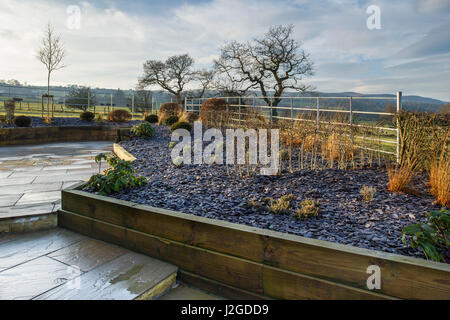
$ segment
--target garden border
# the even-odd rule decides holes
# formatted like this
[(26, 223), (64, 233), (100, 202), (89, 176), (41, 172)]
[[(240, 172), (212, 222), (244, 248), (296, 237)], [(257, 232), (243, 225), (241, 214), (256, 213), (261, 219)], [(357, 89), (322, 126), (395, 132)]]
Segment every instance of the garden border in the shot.
[[(82, 183), (62, 191), (62, 208), (58, 217), (59, 226), (96, 238), (117, 244), (179, 266), (181, 274), (208, 283), (211, 288), (221, 286), (243, 291), (258, 296), (281, 299), (450, 299), (450, 265), (404, 256), (359, 248), (221, 221), (143, 205), (81, 191)], [(376, 265), (381, 268), (381, 290), (367, 290), (367, 266)]]
[(96, 126), (72, 126), (50, 127), (39, 127), (17, 128), (0, 128), (0, 146), (23, 145), (56, 142), (89, 141), (114, 141), (117, 135), (117, 131), (119, 130), (125, 135), (130, 133), (131, 126), (105, 126), (100, 125)]

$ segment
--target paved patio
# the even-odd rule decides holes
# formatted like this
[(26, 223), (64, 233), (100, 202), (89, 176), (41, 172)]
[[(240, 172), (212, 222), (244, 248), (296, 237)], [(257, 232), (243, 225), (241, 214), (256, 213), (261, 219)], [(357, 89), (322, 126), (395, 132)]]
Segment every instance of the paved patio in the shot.
[(22, 234), (0, 234), (0, 300), (128, 300), (137, 299), (190, 300), (213, 300), (221, 298), (191, 287), (175, 282), (177, 267), (165, 262), (110, 244), (81, 235), (64, 229), (56, 228), (51, 230)]
[(112, 151), (112, 142), (81, 142), (79, 143), (56, 143), (40, 145), (5, 147), (0, 147), (0, 219), (25, 216), (45, 214), (55, 212), (60, 209), (60, 200), (61, 190), (74, 184), (88, 179), (100, 169), (93, 159), (98, 153), (107, 153)]

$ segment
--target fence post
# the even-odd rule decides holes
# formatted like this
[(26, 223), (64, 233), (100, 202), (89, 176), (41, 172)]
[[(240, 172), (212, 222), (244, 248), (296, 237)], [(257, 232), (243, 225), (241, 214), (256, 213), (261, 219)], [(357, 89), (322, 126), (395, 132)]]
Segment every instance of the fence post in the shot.
[(188, 112), (187, 105), (187, 97), (185, 97), (184, 107), (184, 111), (187, 112)]
[(291, 114), (292, 129), (293, 127), (294, 129), (294, 122), (293, 107), (293, 99), (291, 96), (290, 100)]
[(320, 108), (319, 97), (317, 97), (316, 100), (317, 117), (316, 118), (316, 127), (318, 131), (320, 124)]
[(354, 144), (353, 131), (353, 120), (352, 103), (352, 96), (350, 96), (350, 106), (349, 104), (350, 117), (349, 122), (350, 120), (350, 128), (351, 132), (350, 133), (352, 146)]
[(108, 114), (112, 109), (113, 100), (113, 96), (111, 93), (110, 95), (110, 109), (108, 109)]
[[(397, 149), (396, 151), (397, 163), (400, 163), (400, 133), (398, 116), (396, 115), (396, 123), (397, 131), (396, 129), (397, 137)], [(398, 92), (397, 93), (397, 107), (396, 105), (397, 114), (402, 110), (402, 92), (400, 91)]]
[(239, 110), (238, 109), (239, 113), (239, 127), (241, 124), (241, 109), (242, 111), (241, 106), (242, 100), (241, 102), (241, 97), (239, 97), (238, 102), (239, 108), (238, 106)]
[(135, 99), (134, 94), (132, 95), (131, 108), (132, 120), (134, 120), (134, 109)]
[(64, 91), (64, 98), (63, 103), (64, 101), (63, 106), (63, 113), (66, 107), (66, 91)]
[(270, 120), (272, 126), (273, 118), (273, 99), (271, 96), (270, 101)]
[(90, 93), (88, 90), (88, 96), (87, 100), (88, 98), (87, 105), (87, 109), (89, 112), (90, 106)]

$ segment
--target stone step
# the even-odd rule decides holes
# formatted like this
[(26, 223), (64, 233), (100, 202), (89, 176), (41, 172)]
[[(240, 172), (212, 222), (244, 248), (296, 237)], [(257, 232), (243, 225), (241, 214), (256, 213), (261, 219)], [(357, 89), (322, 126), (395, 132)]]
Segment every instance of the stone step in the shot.
[(177, 267), (161, 261), (136, 253), (128, 253), (93, 270), (83, 274), (78, 278), (73, 279), (64, 285), (59, 286), (35, 298), (37, 300), (151, 300), (162, 295), (172, 287), (176, 280), (177, 272)]
[(113, 300), (154, 299), (166, 293), (175, 284), (178, 271), (177, 267), (144, 255), (133, 252), (124, 248), (91, 238), (60, 228), (56, 228), (51, 230), (25, 234), (8, 234), (0, 235), (0, 300), (32, 299), (65, 300)]

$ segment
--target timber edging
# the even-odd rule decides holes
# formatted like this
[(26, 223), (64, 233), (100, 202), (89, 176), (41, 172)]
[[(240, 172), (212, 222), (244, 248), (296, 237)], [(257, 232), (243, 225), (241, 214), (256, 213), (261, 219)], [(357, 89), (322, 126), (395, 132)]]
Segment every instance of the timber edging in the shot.
[[(370, 250), (235, 224), (138, 204), (81, 191), (79, 185), (62, 191), (62, 209), (59, 213), (58, 222), (60, 226), (100, 239), (111, 242), (174, 264), (192, 276), (205, 279), (260, 296), (278, 299), (450, 299), (450, 265)], [(373, 265), (379, 266), (381, 271), (381, 290), (367, 290), (368, 267)]]

